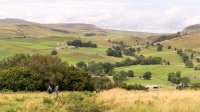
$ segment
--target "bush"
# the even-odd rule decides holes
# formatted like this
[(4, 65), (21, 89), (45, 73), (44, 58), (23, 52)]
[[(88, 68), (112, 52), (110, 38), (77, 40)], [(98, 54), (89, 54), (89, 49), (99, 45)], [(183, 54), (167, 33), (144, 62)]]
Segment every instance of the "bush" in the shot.
[(79, 62), (75, 65), (79, 68), (84, 68), (88, 66), (82, 61), (80, 62)]
[(117, 73), (119, 74), (115, 74), (113, 77), (113, 79), (116, 85), (118, 85), (123, 82), (123, 81), (127, 79), (127, 75), (122, 73)]
[(146, 90), (145, 86), (144, 86), (140, 84), (128, 85), (126, 83), (122, 83), (118, 86), (127, 90)]
[(129, 70), (127, 74), (129, 78), (130, 77), (134, 77), (134, 72), (135, 71)]
[(185, 62), (185, 66), (188, 68), (194, 68), (194, 66), (192, 60), (189, 60)]
[(192, 83), (191, 88), (195, 89), (199, 89), (200, 87), (200, 82), (195, 82), (197, 83)]
[(146, 80), (150, 80), (151, 79), (152, 73), (150, 72), (145, 72), (143, 76), (144, 79)]
[(111, 63), (103, 63), (101, 62), (97, 63), (93, 61), (92, 61), (88, 63), (87, 71), (90, 73), (98, 75), (107, 75), (105, 74), (109, 75), (112, 75), (114, 67)]
[(111, 80), (107, 77), (93, 77), (90, 81), (90, 85), (92, 85), (92, 90), (96, 90), (99, 89), (101, 90), (106, 89), (110, 89), (114, 87), (114, 86)]
[(84, 36), (95, 36), (97, 34), (93, 33), (85, 33)]
[(67, 104), (67, 110), (69, 110), (71, 112), (101, 112), (105, 110), (105, 106), (101, 103), (99, 103), (96, 101), (96, 97), (92, 94), (88, 93), (83, 94), (74, 92), (75, 93), (71, 93), (65, 98), (62, 99), (64, 100), (63, 103), (64, 101), (66, 106)]
[(51, 55), (57, 55), (57, 50), (52, 50), (51, 53)]
[(166, 47), (169, 49), (171, 49), (171, 46)]
[(136, 51), (135, 48), (129, 47), (131, 48), (125, 49), (123, 51), (124, 55), (129, 56), (134, 56)]
[(106, 50), (107, 56), (121, 57), (122, 57), (122, 52), (119, 50), (114, 50), (110, 48), (108, 48), (107, 52)]
[(163, 47), (163, 45), (159, 44), (157, 48), (157, 51), (162, 51)]

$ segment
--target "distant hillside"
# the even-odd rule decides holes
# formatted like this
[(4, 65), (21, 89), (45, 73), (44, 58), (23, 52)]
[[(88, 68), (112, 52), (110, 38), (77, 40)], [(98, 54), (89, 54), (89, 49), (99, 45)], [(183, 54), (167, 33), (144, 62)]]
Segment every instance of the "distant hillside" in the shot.
[(194, 49), (198, 51), (200, 51), (200, 24), (195, 24), (197, 25), (192, 25), (185, 28), (183, 30), (181, 33), (182, 35), (180, 37), (169, 40), (168, 40), (161, 42), (165, 45), (170, 45), (178, 48), (189, 49)]
[(182, 33), (184, 34), (188, 34), (196, 32), (200, 32), (200, 24), (197, 24), (189, 26), (184, 29), (183, 29)]
[(99, 30), (101, 29), (96, 26), (91, 24), (73, 23), (67, 24), (43, 24), (31, 22), (24, 20), (11, 18), (8, 18), (4, 19), (0, 19), (0, 38), (11, 38), (18, 37), (16, 38), (27, 37), (36, 37), (41, 38), (39, 37), (57, 36), (65, 36), (69, 34), (71, 32), (78, 32), (78, 33), (83, 30), (84, 31), (93, 31)]
[(20, 19), (8, 18), (4, 18), (6, 19), (0, 19), (0, 24), (37, 24), (32, 22), (31, 22)]
[(76, 30), (74, 29), (79, 30), (97, 30), (101, 29), (96, 26), (91, 24), (74, 23), (70, 23), (68, 24), (45, 24), (45, 26), (56, 29), (67, 30)]

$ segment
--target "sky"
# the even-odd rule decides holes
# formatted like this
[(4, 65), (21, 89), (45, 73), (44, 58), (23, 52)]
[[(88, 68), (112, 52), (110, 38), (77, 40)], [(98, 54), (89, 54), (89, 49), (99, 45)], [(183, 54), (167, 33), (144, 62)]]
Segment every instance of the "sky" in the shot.
[(83, 23), (94, 24), (101, 28), (110, 29), (122, 30), (135, 31), (146, 32), (165, 33), (169, 33), (176, 32), (181, 30), (185, 27), (194, 24), (200, 24), (200, 0), (0, 0), (0, 19), (7, 18), (13, 18), (22, 19), (34, 22), (45, 23)]

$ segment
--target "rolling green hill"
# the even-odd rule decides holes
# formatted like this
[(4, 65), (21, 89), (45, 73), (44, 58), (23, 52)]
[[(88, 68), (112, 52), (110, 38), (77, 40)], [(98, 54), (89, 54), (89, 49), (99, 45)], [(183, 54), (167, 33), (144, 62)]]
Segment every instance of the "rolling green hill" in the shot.
[[(134, 70), (136, 76), (141, 76), (146, 71), (151, 71), (153, 74), (153, 79), (149, 81), (144, 80), (139, 78), (132, 78), (126, 81), (126, 82), (131, 84), (135, 83), (150, 84), (171, 84), (167, 79), (167, 73), (181, 71), (183, 76), (187, 76), (196, 75), (200, 74), (200, 72), (196, 71), (191, 68), (185, 68), (182, 58), (178, 55), (174, 49), (174, 47), (189, 49), (200, 50), (200, 42), (198, 38), (200, 34), (199, 32), (193, 33), (177, 38), (161, 42), (165, 46), (161, 52), (157, 51), (157, 46), (150, 46), (149, 48), (145, 48), (146, 42), (152, 42), (162, 34), (149, 33), (133, 32), (112, 30), (108, 29), (101, 29), (94, 25), (86, 24), (42, 24), (30, 22), (22, 20), (14, 19), (5, 19), (0, 21), (0, 59), (19, 53), (38, 54), (49, 54), (55, 48), (58, 52), (57, 56), (59, 57), (64, 61), (66, 61), (70, 64), (74, 65), (78, 62), (82, 61), (87, 62), (93, 61), (100, 62), (107, 62), (114, 63), (119, 62), (127, 58), (132, 58), (134, 57), (122, 55), (124, 56), (122, 58), (107, 56), (105, 51), (113, 45), (108, 41), (118, 42), (123, 41), (125, 44), (136, 48), (139, 47), (141, 48), (141, 52), (136, 55), (143, 55), (146, 57), (152, 56), (159, 57), (168, 61), (172, 64), (167, 66), (159, 65), (151, 65), (147, 66), (141, 65), (132, 66), (116, 68), (115, 69), (116, 72), (123, 70), (127, 71), (130, 70)], [(84, 41), (91, 41), (97, 44), (97, 48), (82, 47), (78, 47), (78, 48), (66, 45), (67, 40), (68, 41), (76, 40), (77, 39)], [(86, 36), (87, 33), (94, 33), (95, 35), (90, 36)], [(172, 46), (172, 49), (167, 49), (168, 44)], [(200, 81), (198, 78), (192, 81)], [(195, 65), (198, 64), (194, 58)]]

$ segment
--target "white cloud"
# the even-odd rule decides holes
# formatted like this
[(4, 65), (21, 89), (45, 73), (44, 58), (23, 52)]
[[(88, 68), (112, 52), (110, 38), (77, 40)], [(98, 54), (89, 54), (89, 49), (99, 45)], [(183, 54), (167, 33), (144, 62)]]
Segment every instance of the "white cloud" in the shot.
[(188, 25), (200, 23), (200, 9), (198, 8), (200, 4), (198, 0), (150, 0), (103, 0), (99, 1), (95, 0), (36, 0), (0, 0), (0, 18), (18, 18), (36, 22), (49, 23), (88, 23), (95, 24), (101, 27), (106, 28), (118, 29), (127, 30), (141, 31), (154, 32), (175, 32), (183, 28)]

